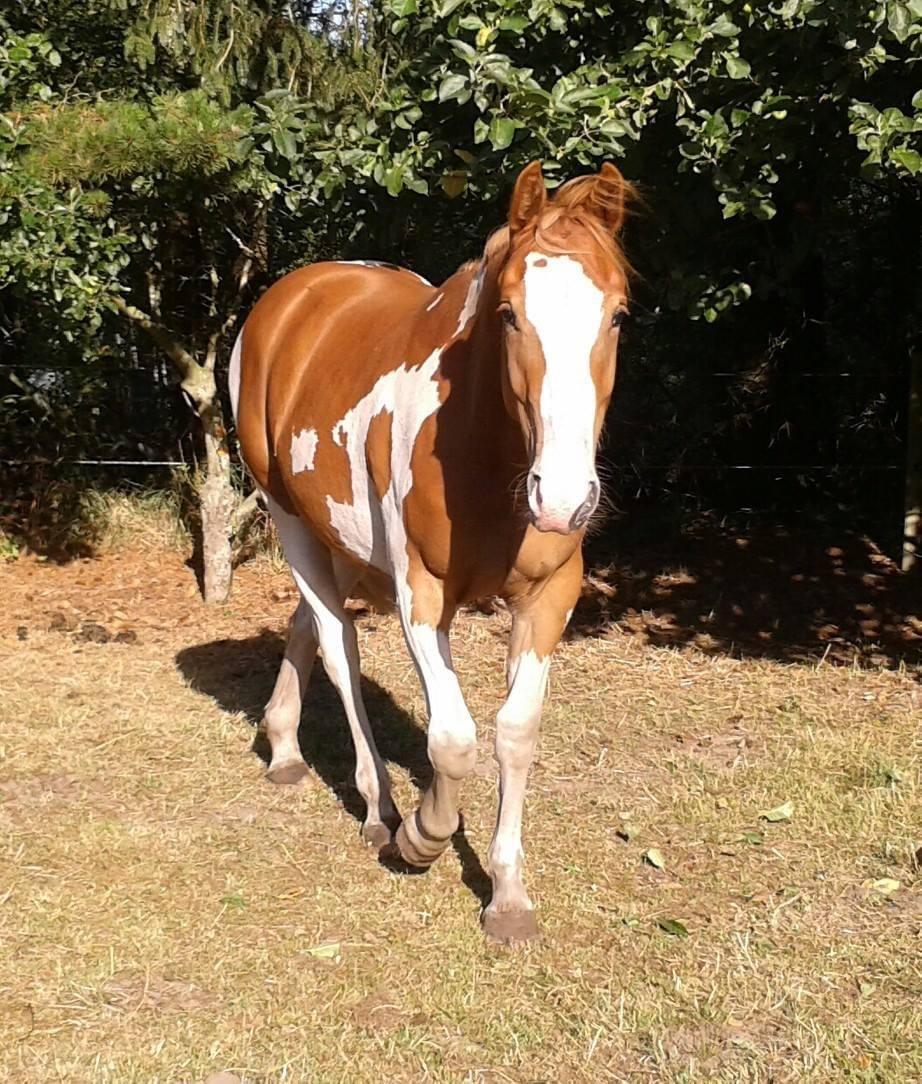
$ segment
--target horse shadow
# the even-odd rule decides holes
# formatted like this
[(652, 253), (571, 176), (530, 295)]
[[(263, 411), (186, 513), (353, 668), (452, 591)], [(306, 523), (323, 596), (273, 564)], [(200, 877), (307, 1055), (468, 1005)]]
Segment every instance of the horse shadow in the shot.
[[(254, 731), (252, 750), (267, 765), (270, 759), (269, 743), (259, 727), (264, 707), (271, 694), (285, 648), (285, 637), (265, 627), (257, 635), (243, 639), (222, 639), (181, 649), (174, 658), (178, 668), (192, 688), (213, 698), (225, 711), (242, 713)], [(365, 814), (365, 804), (354, 784), (354, 755), (348, 725), (339, 697), (320, 664), (315, 664), (304, 701), (298, 742), (306, 762), (337, 797), (344, 809), (361, 824)], [(433, 779), (426, 748), (426, 733), (380, 684), (364, 676), (361, 680), (362, 693), (378, 748), (385, 761), (404, 768), (417, 789), (422, 793)], [(463, 822), (451, 841), (461, 866), (463, 882), (484, 907), (489, 901), (492, 889), (490, 878), (466, 837)], [(423, 872), (384, 857), (379, 860), (394, 872), (406, 874)]]

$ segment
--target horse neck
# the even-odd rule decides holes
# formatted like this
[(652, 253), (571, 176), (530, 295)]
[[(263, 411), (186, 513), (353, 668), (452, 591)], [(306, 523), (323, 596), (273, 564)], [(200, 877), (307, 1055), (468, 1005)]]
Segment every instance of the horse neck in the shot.
[[(453, 413), (463, 421), (469, 437), (475, 432), (500, 459), (517, 459), (525, 447), (518, 424), (508, 415), (503, 396), (503, 354), (501, 320), (498, 313), (499, 293), (498, 279), (503, 254), (488, 250), (481, 262), (471, 268), (464, 268), (453, 277), (459, 280), (457, 290), (452, 292), (457, 300), (452, 319), (460, 319), (479, 275), (481, 280), (475, 310), (456, 342), (443, 351), (443, 374), (450, 382)], [(450, 288), (452, 279), (443, 287)]]

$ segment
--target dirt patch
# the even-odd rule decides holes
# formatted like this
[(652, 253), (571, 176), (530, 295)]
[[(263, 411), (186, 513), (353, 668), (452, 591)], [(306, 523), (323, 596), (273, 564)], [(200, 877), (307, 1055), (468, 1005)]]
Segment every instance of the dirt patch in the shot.
[(22, 805), (30, 805), (55, 801), (68, 801), (81, 796), (81, 783), (75, 775), (40, 775), (19, 777), (0, 781), (0, 802)]
[(134, 1013), (144, 1011), (153, 1011), (159, 1013), (187, 1013), (213, 1009), (217, 1000), (210, 994), (189, 982), (160, 975), (124, 971), (116, 974), (103, 985), (102, 992), (106, 1004), (119, 1012)]
[(749, 765), (757, 754), (758, 739), (743, 727), (738, 716), (727, 720), (728, 728), (715, 733), (700, 734), (689, 739), (683, 737), (680, 742), (681, 750), (691, 759), (709, 770), (720, 771), (729, 771)]
[(423, 1014), (406, 1012), (395, 1003), (393, 996), (385, 989), (380, 989), (370, 994), (354, 1005), (351, 1010), (351, 1017), (357, 1026), (370, 1031), (388, 1033), (414, 1024), (418, 1026), (426, 1023), (427, 1017)]

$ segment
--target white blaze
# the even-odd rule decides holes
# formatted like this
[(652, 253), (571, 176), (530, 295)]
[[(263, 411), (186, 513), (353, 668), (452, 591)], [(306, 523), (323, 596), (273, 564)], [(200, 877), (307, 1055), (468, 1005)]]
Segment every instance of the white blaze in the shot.
[(318, 441), (318, 435), (315, 429), (303, 429), (298, 433), (293, 432), (290, 446), (291, 466), (293, 474), (313, 470)]
[(596, 479), (594, 460), (594, 428), (597, 397), (590, 367), (590, 354), (599, 334), (604, 310), (604, 296), (578, 261), (568, 256), (550, 256), (531, 252), (526, 258), (524, 282), (525, 315), (538, 336), (544, 354), (545, 368), (539, 403), (543, 438), (533, 469), (539, 477), (543, 508), (569, 518), (587, 496), (589, 484)]

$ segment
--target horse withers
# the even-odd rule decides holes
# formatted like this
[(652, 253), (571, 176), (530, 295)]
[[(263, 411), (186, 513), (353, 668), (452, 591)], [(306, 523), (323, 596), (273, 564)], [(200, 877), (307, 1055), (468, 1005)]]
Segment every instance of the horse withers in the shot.
[[(550, 660), (581, 592), (583, 535), (601, 495), (594, 459), (615, 376), (619, 329), (627, 311), (628, 267), (617, 238), (631, 186), (607, 163), (597, 175), (575, 178), (548, 196), (539, 162), (523, 169), (516, 182), (507, 223), (488, 239), (482, 258), (466, 265), (439, 287), (389, 265), (328, 262), (307, 266), (280, 279), (259, 301), (243, 328), (230, 362), (230, 388), (243, 457), (266, 500), (301, 596), (264, 723), (272, 754), (267, 776), (276, 783), (295, 783), (307, 773), (297, 739), (302, 699), (318, 645), (328, 675), (340, 694), (356, 748), (356, 785), (368, 806), (362, 836), (378, 849), (395, 849), (411, 866), (427, 867), (443, 852), (459, 825), (459, 787), (476, 763), (476, 729), (453, 669), (448, 630), (460, 604), (488, 596), (502, 596), (513, 618), (507, 661), (507, 697), (496, 718), (495, 756), (499, 767), (499, 812), (487, 859), (494, 891), (482, 919), (487, 938), (506, 943), (536, 936), (534, 909), (523, 882), (522, 818), (527, 774), (535, 749)], [(357, 589), (394, 598), (408, 648), (424, 686), (429, 718), (427, 746), (434, 776), (416, 811), (400, 820), (362, 702), (356, 633), (344, 600)]]

